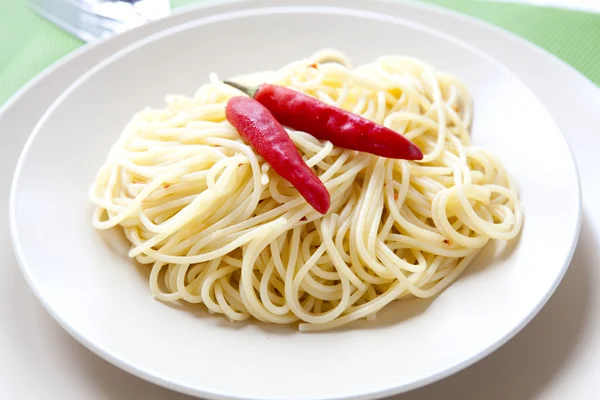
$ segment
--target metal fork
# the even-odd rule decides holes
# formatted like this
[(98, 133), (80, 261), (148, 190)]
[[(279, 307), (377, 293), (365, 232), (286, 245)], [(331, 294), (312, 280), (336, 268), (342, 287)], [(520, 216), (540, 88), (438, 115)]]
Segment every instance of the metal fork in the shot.
[(127, 30), (153, 20), (169, 15), (171, 9), (169, 0), (30, 0), (30, 7), (47, 19), (64, 29), (72, 33), (87, 42), (93, 42)]

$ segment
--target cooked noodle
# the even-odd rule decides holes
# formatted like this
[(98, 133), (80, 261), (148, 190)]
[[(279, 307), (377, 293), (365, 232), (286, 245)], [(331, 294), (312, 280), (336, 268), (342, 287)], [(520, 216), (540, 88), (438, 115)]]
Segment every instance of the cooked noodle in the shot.
[(353, 69), (344, 55), (332, 49), (253, 78), (293, 88), (397, 130), (420, 147), (426, 157), (418, 162), (388, 159), (335, 147), (303, 132), (289, 131), (292, 140), (331, 193), (331, 209), (325, 217), (313, 210), (291, 185), (273, 172), (226, 120), (224, 112), (227, 99), (242, 93), (222, 83), (215, 75), (191, 97), (169, 95), (165, 110), (146, 109), (135, 115), (110, 153), (91, 190), (90, 198), (97, 207), (92, 220), (98, 230), (121, 226), (132, 245), (128, 255), (143, 264), (151, 264), (150, 285), (153, 295), (160, 300), (202, 303), (210, 310), (237, 322), (252, 317), (264, 322), (287, 324), (300, 321), (300, 331), (328, 330), (358, 319), (372, 317), (393, 299), (434, 296), (453, 282), (491, 239), (510, 240), (517, 235), (524, 220), (515, 184), (501, 163), (487, 151), (470, 144), (469, 129), (472, 116), (472, 99), (461, 81), (416, 59), (388, 55)]

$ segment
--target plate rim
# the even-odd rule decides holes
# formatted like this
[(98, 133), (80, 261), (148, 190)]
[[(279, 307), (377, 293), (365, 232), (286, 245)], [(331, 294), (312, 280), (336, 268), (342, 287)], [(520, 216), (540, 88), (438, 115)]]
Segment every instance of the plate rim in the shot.
[[(164, 20), (177, 15), (227, 4), (238, 4), (242, 9), (219, 12), (186, 22), (169, 26), (151, 33), (119, 49), (115, 52), (87, 70), (68, 86), (52, 103), (41, 116), (28, 138), (19, 157), (12, 179), (9, 201), (9, 229), (14, 251), (21, 271), (30, 288), (44, 308), (61, 327), (87, 348), (105, 360), (136, 376), (169, 389), (194, 396), (219, 399), (238, 399), (228, 394), (200, 390), (172, 379), (165, 379), (162, 375), (149, 372), (139, 365), (128, 361), (89, 340), (68, 324), (42, 296), (29, 273), (20, 249), (15, 214), (17, 185), (19, 176), (29, 150), (42, 126), (61, 102), (90, 77), (123, 55), (154, 41), (190, 27), (201, 25), (200, 21), (210, 20), (220, 16), (268, 9), (303, 8), (327, 8), (327, 5), (299, 5), (297, 1), (286, 1), (294, 5), (286, 6), (281, 4), (269, 6), (251, 7), (260, 1), (251, 0), (209, 0), (199, 4), (194, 4), (182, 7)], [(475, 363), (498, 349), (524, 328), (543, 307), (559, 285), (571, 262), (578, 240), (583, 216), (581, 176), (571, 146), (559, 125), (554, 119), (543, 102), (527, 84), (500, 61), (489, 55), (483, 50), (444, 31), (438, 30), (427, 25), (410, 21), (400, 17), (389, 17), (406, 25), (435, 34), (468, 49), (505, 70), (535, 97), (556, 126), (569, 154), (576, 180), (577, 215), (569, 251), (558, 274), (545, 294), (520, 322), (499, 340), (449, 368), (401, 386), (395, 386), (375, 392), (363, 392), (350, 397), (334, 397), (330, 399), (366, 399), (397, 394), (421, 387), (451, 375)], [(533, 44), (509, 32), (471, 17), (433, 5), (401, 0), (375, 0), (381, 3), (388, 3), (439, 14), (444, 16), (463, 18), (477, 24), (479, 28), (495, 30), (509, 40), (518, 40), (571, 69), (565, 62)], [(74, 61), (92, 48), (118, 38), (114, 36), (107, 40), (83, 47), (56, 62), (50, 66), (23, 87), (0, 108), (0, 115), (10, 107), (20, 96), (61, 65)], [(364, 9), (353, 6), (337, 7), (362, 13), (384, 15), (379, 12), (368, 10), (368, 4)], [(244, 395), (243, 399), (256, 399)]]

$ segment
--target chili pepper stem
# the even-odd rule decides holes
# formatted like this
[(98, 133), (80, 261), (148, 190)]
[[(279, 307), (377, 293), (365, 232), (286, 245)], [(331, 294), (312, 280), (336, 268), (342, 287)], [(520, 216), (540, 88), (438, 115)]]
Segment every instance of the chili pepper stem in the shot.
[(251, 97), (254, 98), (255, 95), (258, 89), (257, 87), (255, 88), (250, 88), (242, 85), (235, 82), (229, 81), (228, 82), (227, 80), (222, 82), (237, 89), (241, 91)]

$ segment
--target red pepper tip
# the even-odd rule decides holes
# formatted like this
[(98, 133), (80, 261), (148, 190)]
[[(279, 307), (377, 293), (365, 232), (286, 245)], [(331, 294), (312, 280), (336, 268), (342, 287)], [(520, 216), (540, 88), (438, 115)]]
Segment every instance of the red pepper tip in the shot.
[(406, 159), (417, 161), (422, 160), (424, 156), (420, 148), (413, 143), (411, 143), (411, 145), (408, 150), (410, 158)]
[(312, 205), (320, 214), (325, 215), (326, 215), (329, 209), (329, 204), (326, 205), (328, 206), (320, 205)]
[(329, 211), (330, 205), (330, 194), (323, 184), (321, 184), (323, 190), (316, 190), (310, 195), (312, 196), (307, 197), (307, 200), (312, 207), (321, 214), (324, 215)]

